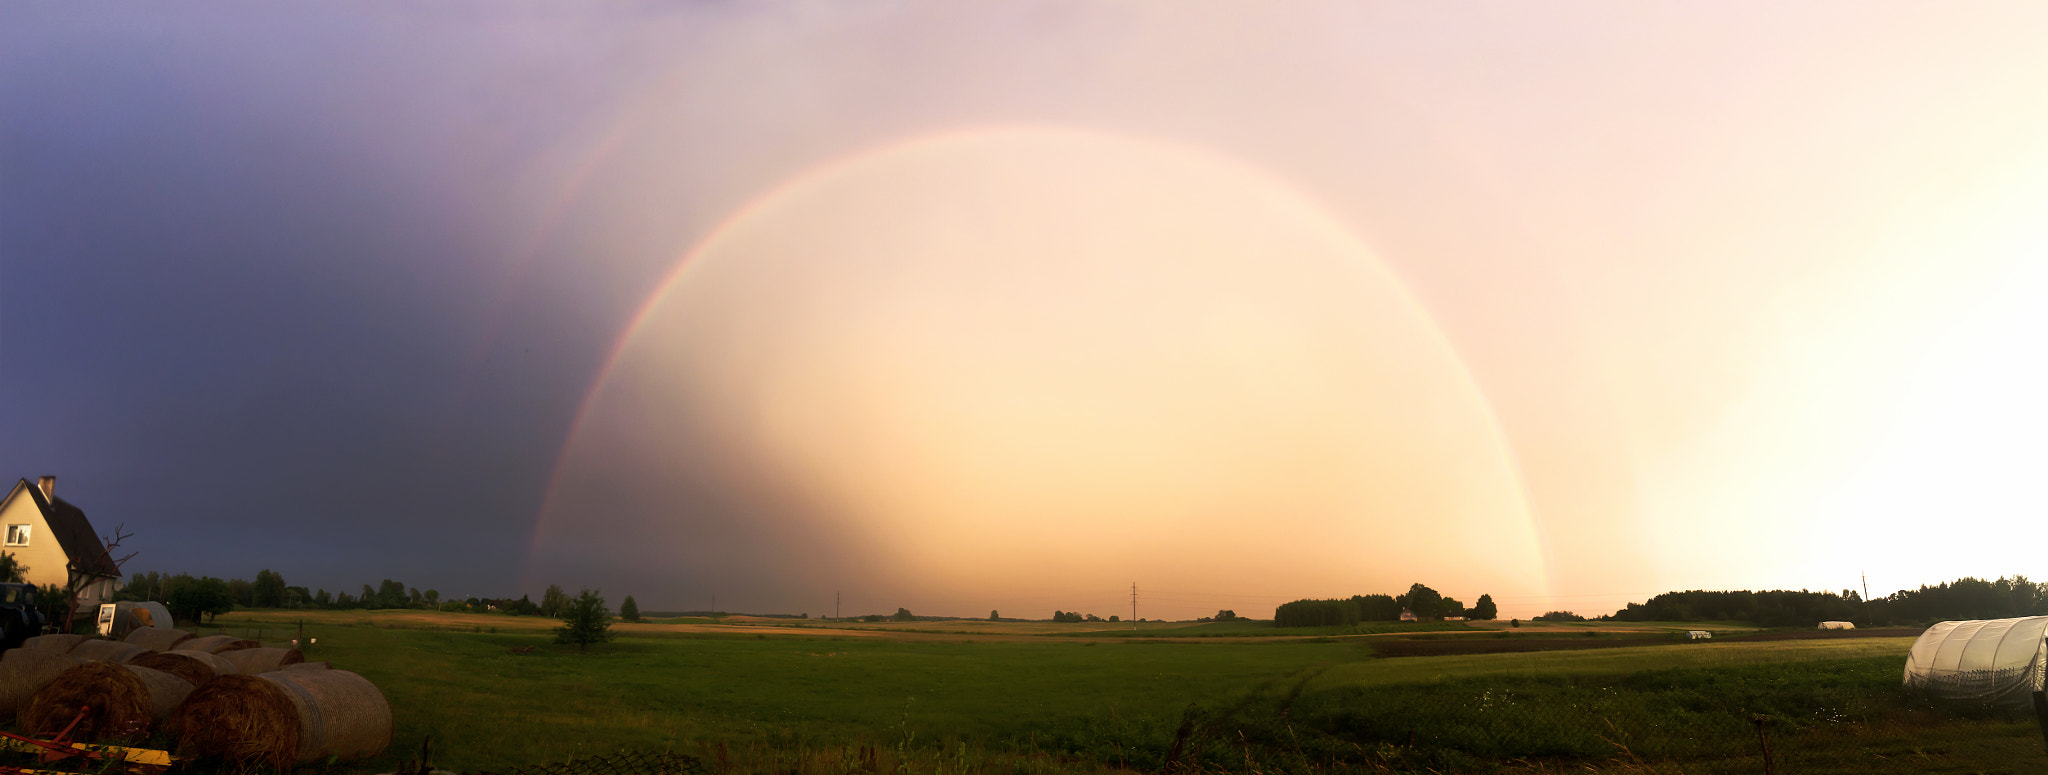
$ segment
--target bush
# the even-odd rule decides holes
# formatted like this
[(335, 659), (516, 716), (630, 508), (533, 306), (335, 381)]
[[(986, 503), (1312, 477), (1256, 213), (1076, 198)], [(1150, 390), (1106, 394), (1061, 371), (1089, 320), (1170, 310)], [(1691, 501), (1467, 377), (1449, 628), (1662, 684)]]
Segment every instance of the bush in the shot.
[(587, 651), (588, 644), (608, 641), (614, 636), (609, 630), (611, 615), (599, 591), (584, 589), (578, 596), (565, 602), (563, 616), (565, 624), (555, 630), (557, 643), (579, 645), (579, 651)]

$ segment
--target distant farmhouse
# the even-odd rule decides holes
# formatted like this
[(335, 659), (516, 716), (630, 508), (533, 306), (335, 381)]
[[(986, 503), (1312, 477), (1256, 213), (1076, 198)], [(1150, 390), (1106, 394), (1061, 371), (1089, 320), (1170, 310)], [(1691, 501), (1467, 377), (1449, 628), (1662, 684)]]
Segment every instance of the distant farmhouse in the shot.
[(116, 591), (121, 572), (81, 509), (54, 495), (55, 476), (42, 476), (35, 485), (24, 478), (18, 481), (0, 502), (0, 526), (4, 526), (4, 541), (0, 541), (0, 550), (12, 555), (19, 564), (26, 567), (25, 580), (31, 584), (80, 588), (78, 612), (89, 617)]

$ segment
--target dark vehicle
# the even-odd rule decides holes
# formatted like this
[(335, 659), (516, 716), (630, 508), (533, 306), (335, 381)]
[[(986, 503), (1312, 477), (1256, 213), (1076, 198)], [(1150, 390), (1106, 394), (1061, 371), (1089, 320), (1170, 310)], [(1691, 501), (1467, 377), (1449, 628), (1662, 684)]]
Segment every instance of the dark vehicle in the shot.
[(31, 584), (7, 583), (0, 585), (0, 650), (12, 649), (21, 645), (27, 638), (41, 633), (47, 623), (46, 618), (37, 606), (35, 587)]

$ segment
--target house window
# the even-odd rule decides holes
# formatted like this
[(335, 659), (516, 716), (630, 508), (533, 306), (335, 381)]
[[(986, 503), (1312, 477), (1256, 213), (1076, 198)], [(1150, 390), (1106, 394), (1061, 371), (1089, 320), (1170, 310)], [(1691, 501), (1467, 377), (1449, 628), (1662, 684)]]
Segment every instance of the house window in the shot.
[(30, 525), (24, 524), (9, 524), (6, 529), (5, 546), (28, 546), (30, 537)]

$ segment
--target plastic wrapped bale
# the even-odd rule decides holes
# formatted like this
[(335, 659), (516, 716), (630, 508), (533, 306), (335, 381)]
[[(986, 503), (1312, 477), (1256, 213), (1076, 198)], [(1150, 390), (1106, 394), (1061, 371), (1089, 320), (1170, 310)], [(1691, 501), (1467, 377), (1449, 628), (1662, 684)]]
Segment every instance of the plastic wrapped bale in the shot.
[(233, 665), (235, 673), (251, 675), (273, 671), (289, 665), (301, 663), (305, 661), (302, 653), (296, 649), (289, 649), (266, 647), (225, 651), (215, 655)]
[(238, 673), (234, 665), (222, 657), (204, 652), (192, 651), (168, 651), (139, 656), (127, 664), (158, 670), (178, 676), (193, 683), (195, 687), (202, 686), (219, 675)]
[(387, 700), (373, 683), (352, 672), (328, 669), (287, 669), (254, 676), (221, 676), (192, 694), (173, 714), (166, 729), (178, 739), (178, 750), (185, 755), (223, 760), (233, 767), (265, 766), (282, 771), (297, 765), (334, 757), (338, 761), (348, 761), (380, 754), (391, 743), (393, 718)]
[(98, 662), (86, 662), (69, 667), (40, 689), (21, 711), (18, 719), (23, 730), (34, 735), (53, 735), (71, 726), (70, 740), (139, 737), (167, 717), (193, 690), (192, 683), (169, 673), (133, 665)]
[(2044, 689), (2044, 677), (2048, 677), (2048, 646), (2044, 646), (2044, 634), (2048, 634), (2048, 615), (2007, 619), (1940, 622), (1924, 631), (1909, 650), (1903, 674), (1903, 686), (1941, 700), (2022, 710), (2032, 709), (2032, 693)]
[(139, 645), (109, 640), (87, 639), (79, 643), (70, 650), (69, 655), (89, 661), (124, 663), (151, 651)]
[(195, 638), (192, 634), (182, 630), (150, 626), (135, 628), (124, 638), (122, 642), (138, 645), (153, 651), (168, 651), (178, 647), (181, 643)]
[(12, 721), (38, 690), (67, 669), (84, 661), (63, 651), (52, 648), (32, 649), (17, 648), (0, 654), (0, 722)]
[(80, 634), (52, 634), (32, 637), (25, 640), (21, 648), (31, 650), (54, 650), (60, 652), (67, 652), (83, 641), (87, 640), (87, 636)]
[(226, 635), (198, 636), (178, 644), (178, 649), (202, 651), (217, 654), (227, 651), (254, 648), (260, 645), (257, 641)]

